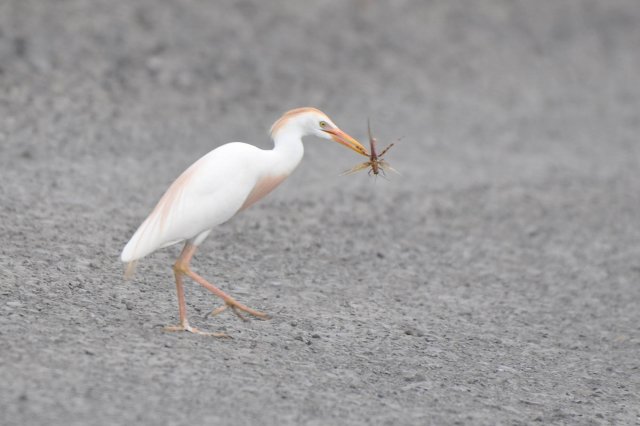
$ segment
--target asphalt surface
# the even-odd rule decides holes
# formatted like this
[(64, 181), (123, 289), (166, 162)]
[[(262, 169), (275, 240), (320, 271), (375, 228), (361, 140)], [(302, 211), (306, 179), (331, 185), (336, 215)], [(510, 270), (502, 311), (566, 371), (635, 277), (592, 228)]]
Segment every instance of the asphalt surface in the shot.
[[(636, 424), (640, 423), (640, 5), (635, 1), (283, 1), (67, 1), (5, 0), (0, 3), (0, 417), (1, 425), (235, 424), (296, 425), (421, 424)], [(228, 313), (213, 319), (203, 317), (220, 302), (193, 283), (187, 286), (188, 309), (195, 326), (232, 335), (232, 341), (161, 330), (178, 319), (171, 267), (180, 247), (160, 250), (142, 261), (134, 281), (124, 282), (118, 253), (171, 181), (194, 160), (222, 143), (239, 139), (269, 148), (267, 129), (284, 110), (316, 105), (347, 132), (365, 140), (367, 116), (382, 144), (403, 137), (387, 158), (401, 174), (373, 180), (365, 174), (339, 176), (361, 159), (336, 144), (309, 138), (303, 163), (282, 187), (251, 209), (214, 231), (195, 256), (194, 269), (249, 305), (272, 314), (272, 320), (243, 322)]]

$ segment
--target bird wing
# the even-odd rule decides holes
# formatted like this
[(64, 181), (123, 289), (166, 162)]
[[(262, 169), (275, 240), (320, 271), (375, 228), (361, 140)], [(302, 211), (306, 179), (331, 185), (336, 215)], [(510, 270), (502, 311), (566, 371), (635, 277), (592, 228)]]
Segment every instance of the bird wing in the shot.
[(181, 174), (170, 186), (161, 198), (151, 213), (140, 226), (122, 251), (121, 258), (123, 262), (131, 262), (145, 256), (159, 248), (192, 238), (205, 231), (228, 220), (239, 211), (256, 185), (261, 174), (264, 157), (267, 152), (248, 144), (234, 142), (222, 146), (212, 151), (197, 161)]

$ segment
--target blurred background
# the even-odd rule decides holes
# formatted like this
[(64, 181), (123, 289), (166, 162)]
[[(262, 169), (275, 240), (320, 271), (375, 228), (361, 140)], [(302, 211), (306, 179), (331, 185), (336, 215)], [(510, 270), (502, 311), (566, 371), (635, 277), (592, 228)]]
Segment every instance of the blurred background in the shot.
[[(0, 416), (3, 424), (164, 424), (206, 420), (219, 423), (316, 424), (436, 424), (553, 423), (633, 423), (639, 416), (637, 372), (640, 235), (640, 143), (640, 3), (633, 1), (343, 1), (1, 0), (0, 5), (0, 307)], [(271, 322), (240, 324), (230, 315), (201, 326), (225, 329), (238, 338), (231, 344), (160, 332), (177, 315), (170, 265), (177, 249), (161, 251), (144, 262), (134, 283), (121, 282), (120, 249), (169, 184), (192, 161), (225, 142), (241, 140), (269, 149), (268, 128), (285, 110), (302, 106), (318, 106), (349, 134), (366, 141), (367, 117), (381, 145), (403, 138), (386, 157), (401, 174), (375, 180), (363, 174), (345, 177), (338, 174), (362, 160), (339, 146), (310, 138), (302, 165), (282, 187), (250, 211), (213, 233), (196, 260), (198, 270), (248, 303), (276, 314)], [(202, 314), (212, 307), (212, 297), (190, 286), (190, 309)]]
[[(269, 147), (265, 131), (284, 110), (302, 105), (319, 106), (350, 132), (364, 138), (367, 116), (383, 142), (404, 136), (407, 147), (393, 150), (409, 178), (420, 175), (437, 182), (464, 172), (470, 180), (511, 180), (549, 172), (611, 174), (637, 156), (637, 80), (638, 7), (632, 2), (571, 1), (542, 3), (489, 1), (480, 3), (355, 0), (347, 2), (323, 1), (304, 3), (281, 1), (267, 6), (259, 2), (199, 2), (3, 1), (0, 57), (3, 71), (3, 146), (7, 155), (27, 148), (46, 156), (50, 151), (67, 158), (95, 157), (125, 161), (160, 161), (180, 172), (184, 165), (158, 159), (168, 151), (189, 161), (222, 142), (240, 139)], [(311, 179), (325, 179), (325, 169), (342, 150), (308, 144)], [(610, 128), (629, 128), (612, 137)]]

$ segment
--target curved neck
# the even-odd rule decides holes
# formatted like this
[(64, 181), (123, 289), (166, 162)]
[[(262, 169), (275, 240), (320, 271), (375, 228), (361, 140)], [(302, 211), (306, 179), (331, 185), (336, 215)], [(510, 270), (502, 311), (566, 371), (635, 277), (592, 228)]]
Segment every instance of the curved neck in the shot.
[(304, 153), (304, 149), (301, 137), (302, 135), (297, 132), (288, 132), (284, 130), (276, 133), (273, 138), (274, 144), (273, 152), (277, 157), (277, 162), (281, 172), (289, 174), (295, 169), (302, 159)]

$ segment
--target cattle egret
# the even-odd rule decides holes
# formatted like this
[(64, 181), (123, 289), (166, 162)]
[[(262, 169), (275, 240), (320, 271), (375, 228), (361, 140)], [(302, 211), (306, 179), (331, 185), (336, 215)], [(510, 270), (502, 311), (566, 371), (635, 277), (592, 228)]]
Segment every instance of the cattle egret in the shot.
[(182, 277), (187, 276), (223, 300), (224, 305), (212, 312), (214, 316), (229, 307), (242, 319), (241, 311), (265, 320), (267, 315), (242, 304), (191, 270), (190, 262), (197, 248), (215, 227), (227, 221), (268, 194), (293, 172), (301, 160), (304, 152), (302, 137), (311, 136), (333, 140), (365, 156), (369, 155), (366, 149), (356, 140), (338, 128), (328, 116), (317, 109), (308, 107), (295, 109), (287, 112), (273, 124), (270, 131), (275, 147), (268, 151), (245, 143), (233, 142), (218, 147), (198, 160), (183, 172), (169, 187), (150, 214), (139, 227), (122, 251), (121, 260), (128, 263), (126, 277), (131, 275), (138, 260), (158, 249), (185, 241), (184, 248), (173, 266), (176, 284), (179, 312), (179, 325), (164, 327), (168, 331), (187, 331), (193, 333), (225, 337), (225, 333), (205, 333), (190, 325), (187, 316)]

